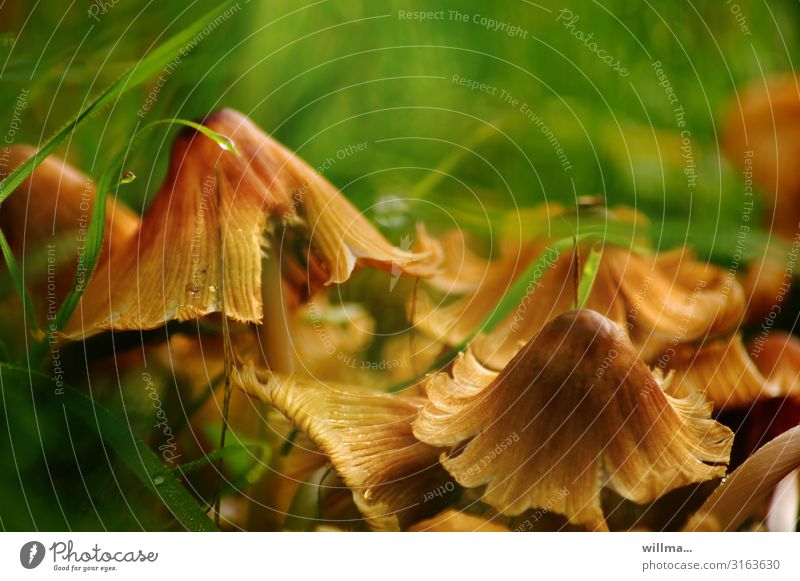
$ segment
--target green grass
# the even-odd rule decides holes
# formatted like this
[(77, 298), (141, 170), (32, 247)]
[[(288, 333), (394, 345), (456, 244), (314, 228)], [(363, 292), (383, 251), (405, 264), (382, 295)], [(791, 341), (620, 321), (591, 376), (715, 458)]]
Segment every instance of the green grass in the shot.
[[(485, 241), (502, 229), (507, 212), (553, 200), (572, 204), (579, 195), (603, 195), (609, 203), (633, 205), (651, 217), (651, 242), (660, 249), (690, 242), (705, 256), (727, 265), (741, 218), (743, 185), (739, 172), (722, 159), (717, 143), (734, 90), (765, 75), (788, 71), (798, 59), (798, 3), (787, 0), (771, 2), (739, 1), (751, 34), (745, 36), (727, 4), (721, 1), (634, 3), (623, 1), (553, 3), (458, 1), (435, 3), (445, 19), (419, 22), (400, 18), (400, 11), (431, 10), (430, 3), (416, 0), (363, 3), (345, 1), (295, 2), (233, 2), (232, 14), (210, 29), (194, 26), (216, 3), (119, 2), (93, 20), (83, 2), (66, 11), (63, 2), (7, 0), (0, 9), (0, 138), (44, 147), (53, 135), (52, 149), (98, 181), (131, 170), (138, 178), (117, 192), (137, 212), (145, 211), (165, 174), (175, 127), (159, 126), (135, 149), (127, 148), (141, 126), (162, 119), (198, 119), (218, 107), (238, 108), (316, 167), (398, 242), (421, 218), (435, 231), (460, 225)], [(118, 451), (102, 461), (107, 443), (71, 410), (28, 395), (27, 383), (16, 369), (11, 377), (4, 370), (2, 430), (15, 435), (0, 447), (2, 465), (17, 467), (0, 475), (0, 529), (181, 529), (174, 517)], [(149, 423), (126, 412), (144, 397), (131, 378), (122, 376), (93, 393), (147, 443)], [(556, 19), (563, 5), (580, 18), (574, 25), (627, 68), (629, 76), (618, 75)], [(77, 346), (63, 353), (72, 379), (82, 389), (99, 381), (83, 368), (87, 352)], [(25, 346), (11, 323), (0, 325), (0, 353), (5, 360), (18, 359)], [(0, 273), (5, 299), (20, 288), (30, 262), (21, 261)], [(681, 128), (651, 63), (659, 60), (685, 114)], [(696, 182), (690, 187), (679, 145), (681, 129), (690, 134)], [(486, 29), (480, 17), (519, 27), (525, 38)], [(763, 245), (762, 232), (748, 238), (749, 256)], [(181, 400), (177, 382), (166, 381), (173, 407)], [(64, 428), (69, 424), (75, 449), (63, 450)], [(11, 390), (22, 390), (27, 398), (9, 406)], [(9, 134), (16, 108), (19, 118), (14, 135)], [(453, 79), (485, 85), (473, 90)], [(127, 152), (121, 166), (113, 165), (118, 153)], [(161, 78), (157, 99), (147, 102)], [(560, 151), (542, 130), (550, 129)], [(189, 53), (180, 50), (199, 40)], [(450, 16), (456, 10), (468, 21)], [(525, 224), (534, 231), (544, 224)], [(50, 481), (34, 478), (49, 473)]]

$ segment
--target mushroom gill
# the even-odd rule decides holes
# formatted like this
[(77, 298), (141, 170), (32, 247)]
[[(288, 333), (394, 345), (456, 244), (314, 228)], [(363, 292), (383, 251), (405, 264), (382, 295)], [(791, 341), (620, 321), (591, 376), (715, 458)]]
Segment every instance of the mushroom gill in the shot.
[[(423, 292), (418, 293), (416, 301), (412, 306), (411, 319), (416, 327), (430, 337), (452, 346), (458, 345), (466, 340), (492, 310), (511, 285), (536, 258), (537, 254), (542, 250), (541, 245), (522, 246), (518, 251), (508, 250), (497, 260), (486, 264), (476, 287), (462, 297), (446, 304), (434, 301), (431, 296)], [(453, 288), (459, 287), (456, 277), (451, 277), (448, 281), (437, 284), (439, 288), (449, 285)], [(443, 279), (448, 272), (444, 272), (437, 279)]]
[[(462, 230), (448, 230), (439, 239), (442, 255), (447, 258), (442, 263), (440, 271), (432, 276), (426, 279), (427, 286), (445, 294), (459, 294), (474, 293), (480, 286), (484, 278), (488, 273), (489, 263), (470, 248), (468, 238)], [(421, 234), (427, 234), (424, 230)]]
[(484, 500), (502, 513), (513, 517), (530, 508), (547, 506), (550, 511), (564, 515), (574, 524), (602, 530), (606, 528), (599, 492), (603, 486), (636, 503), (648, 503), (672, 489), (725, 475), (733, 436), (729, 429), (709, 418), (711, 407), (698, 393), (677, 399), (670, 394), (670, 381), (647, 367), (620, 326), (596, 312), (587, 309), (564, 313), (549, 323), (496, 375), (464, 355), (454, 368), (452, 377), (439, 373), (427, 382), (429, 401), (414, 423), (414, 433), (421, 442), (451, 450), (440, 459), (445, 467), (462, 486), (470, 488), (486, 485)]
[(328, 456), (335, 471), (351, 490), (356, 505), (373, 530), (400, 530), (443, 509), (442, 502), (455, 494), (456, 487), (451, 478), (438, 462), (439, 450), (417, 440), (412, 433), (411, 424), (425, 401), (347, 386), (335, 387), (311, 379), (278, 376), (249, 364), (233, 371), (233, 383), (247, 393), (276, 408), (304, 432), (321, 451)]
[(188, 320), (224, 310), (232, 320), (261, 323), (263, 318), (262, 279), (262, 258), (267, 247), (278, 245), (267, 240), (264, 233), (279, 226), (307, 241), (302, 260), (308, 262), (306, 277), (321, 276), (325, 284), (345, 282), (358, 264), (367, 264), (402, 274), (426, 276), (435, 272), (437, 252), (428, 248), (415, 253), (394, 247), (321, 175), (235, 110), (223, 109), (204, 119), (205, 127), (232, 140), (240, 154), (223, 150), (197, 131), (184, 131), (176, 141), (167, 178), (143, 218), (139, 230), (126, 243), (112, 249), (108, 259), (99, 264), (87, 286), (80, 305), (63, 334), (75, 340), (105, 330), (155, 329), (171, 319)]

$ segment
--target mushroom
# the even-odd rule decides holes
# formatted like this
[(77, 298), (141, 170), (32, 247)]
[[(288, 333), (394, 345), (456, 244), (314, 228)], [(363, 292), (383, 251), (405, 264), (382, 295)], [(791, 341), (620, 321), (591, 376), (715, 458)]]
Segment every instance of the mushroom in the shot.
[(562, 314), (546, 325), (498, 374), (486, 369), (470, 355), (462, 355), (453, 367), (452, 376), (440, 373), (430, 378), (425, 386), (430, 400), (414, 423), (414, 434), (421, 442), (451, 450), (441, 456), (442, 464), (464, 488), (486, 486), (484, 500), (503, 514), (515, 517), (530, 508), (548, 506), (550, 511), (564, 515), (573, 523), (605, 531), (606, 527), (599, 492), (604, 486), (637, 503), (647, 503), (678, 487), (724, 476), (733, 436), (729, 429), (709, 418), (712, 406), (697, 392), (681, 398), (671, 396), (670, 379), (647, 367), (621, 326), (594, 311), (586, 309)]
[(757, 451), (739, 467), (711, 494), (683, 528), (684, 531), (735, 531), (775, 489), (783, 480), (800, 468), (800, 426), (796, 426), (773, 439)]
[[(264, 324), (264, 300), (283, 303), (277, 236), (267, 237), (265, 233), (283, 228), (308, 240), (301, 259), (308, 262), (306, 285), (344, 283), (359, 263), (414, 276), (426, 276), (435, 272), (437, 252), (429, 248), (417, 252), (402, 250), (391, 245), (330, 183), (237, 111), (226, 109), (211, 114), (203, 124), (213, 131), (231, 139), (241, 155), (220, 148), (197, 131), (184, 131), (174, 146), (169, 173), (137, 231), (126, 243), (113, 247), (107, 260), (98, 265), (84, 292), (80, 306), (64, 331), (65, 338), (81, 339), (104, 330), (155, 329), (170, 320), (184, 321), (223, 311), (231, 320)], [(286, 326), (284, 305), (273, 305), (269, 324), (274, 331)], [(264, 251), (269, 256), (262, 268)]]
[[(585, 306), (599, 312), (627, 328), (642, 357), (650, 363), (670, 348), (726, 334), (734, 329), (741, 319), (744, 307), (744, 292), (733, 276), (718, 268), (696, 260), (688, 250), (680, 249), (660, 254), (646, 255), (627, 248), (606, 244)], [(541, 242), (527, 244), (488, 267), (486, 280), (476, 292), (439, 307), (423, 296), (414, 309), (414, 322), (424, 333), (449, 345), (457, 345), (465, 341), (492, 311), (508, 289), (540, 255), (544, 265), (539, 280), (531, 280), (525, 298), (492, 331), (476, 338), (472, 345), (475, 356), (483, 363), (495, 369), (502, 369), (524, 344), (534, 337), (546, 323), (574, 306), (575, 267), (572, 252), (558, 253)]]
[(686, 345), (678, 348), (673, 355), (663, 367), (663, 371), (674, 370), (675, 375), (673, 379), (675, 394), (683, 395), (697, 391), (703, 393), (718, 411), (749, 407), (756, 401), (763, 398), (779, 397), (783, 392), (781, 386), (768, 380), (761, 372), (744, 347), (740, 333), (729, 337), (711, 341), (699, 347)]
[(795, 75), (785, 75), (767, 79), (747, 88), (732, 101), (727, 116), (722, 143), (726, 154), (731, 163), (742, 170), (747, 181), (743, 202), (752, 209), (754, 205), (754, 189), (767, 208), (762, 221), (776, 236), (767, 244), (761, 257), (747, 266), (742, 279), (748, 298), (748, 322), (755, 323), (782, 302), (793, 281), (796, 249), (793, 253), (786, 243), (796, 238), (800, 229), (800, 176), (795, 168), (797, 156), (800, 152), (800, 85)]
[(412, 433), (411, 425), (425, 400), (411, 398), (350, 386), (329, 385), (320, 381), (293, 376), (282, 376), (247, 364), (235, 370), (232, 382), (246, 393), (276, 408), (304, 432), (321, 451), (327, 454), (336, 473), (351, 490), (356, 505), (374, 530), (399, 530), (436, 512), (448, 498), (452, 498), (457, 489), (451, 478), (438, 462), (439, 450), (417, 440)]
[[(94, 206), (95, 186), (92, 180), (62, 160), (52, 156), (45, 159), (29, 177), (0, 205), (0, 228), (6, 236), (12, 251), (19, 260), (26, 259), (25, 278), (34, 298), (37, 314), (43, 320), (54, 315), (55, 310), (71, 288), (76, 272), (86, 272), (79, 269), (86, 233)], [(105, 236), (101, 257), (107, 256), (109, 247), (121, 245), (134, 234), (139, 225), (139, 217), (123, 204), (107, 200)], [(7, 154), (9, 172), (34, 155), (36, 150), (26, 144), (8, 147)]]
[(780, 396), (800, 397), (800, 340), (794, 335), (778, 331), (754, 338), (749, 345), (749, 353), (759, 370), (771, 384), (775, 386)]
[[(186, 321), (222, 312), (225, 330), (228, 320), (258, 324), (273, 351), (278, 338), (278, 350), (290, 350), (290, 325), (299, 323), (305, 298), (321, 286), (344, 283), (359, 264), (380, 268), (394, 275), (429, 276), (435, 273), (442, 256), (435, 241), (419, 229), (419, 250), (403, 250), (390, 244), (329, 182), (236, 111), (221, 110), (204, 120), (205, 127), (232, 140), (240, 155), (223, 149), (196, 131), (184, 131), (176, 141), (168, 174), (146, 214), (126, 238), (114, 239), (86, 285), (80, 304), (61, 335), (68, 340), (84, 339), (100, 332), (153, 329), (171, 320)], [(400, 397), (346, 393), (291, 376), (283, 381), (274, 372), (292, 367), (290, 360), (269, 356), (260, 370), (236, 371), (226, 352), (236, 342), (226, 340), (224, 363), (234, 380), (269, 402), (306, 430), (354, 492), (356, 502), (375, 528), (398, 528), (441, 509), (440, 502), (424, 502), (424, 493), (452, 480), (438, 464), (438, 451), (413, 439), (410, 424), (422, 402)], [(338, 338), (344, 349), (364, 343), (353, 335)], [(52, 191), (75, 196), (73, 189)], [(353, 421), (348, 428), (342, 417)], [(324, 413), (334, 414), (326, 422)]]
[(663, 371), (674, 371), (674, 392), (680, 396), (697, 391), (704, 393), (705, 397), (712, 402), (717, 411), (726, 411), (749, 408), (759, 401), (772, 398), (795, 397), (799, 394), (798, 377), (800, 370), (800, 341), (794, 336), (780, 332), (773, 332), (753, 339), (746, 348), (740, 333), (708, 342), (699, 347), (687, 345), (679, 347), (669, 360), (664, 359)]
[(791, 239), (797, 234), (800, 220), (800, 175), (796, 170), (796, 160), (800, 152), (800, 85), (796, 76), (786, 75), (755, 84), (737, 95), (730, 107), (724, 130), (723, 147), (731, 162), (751, 176), (769, 210), (765, 218), (774, 231), (786, 238)]
[(745, 266), (743, 271), (737, 277), (744, 290), (746, 299), (746, 313), (742, 323), (747, 326), (765, 323), (772, 324), (774, 318), (778, 315), (784, 301), (789, 295), (794, 276), (794, 261), (786, 242), (776, 237), (763, 249), (763, 254)]

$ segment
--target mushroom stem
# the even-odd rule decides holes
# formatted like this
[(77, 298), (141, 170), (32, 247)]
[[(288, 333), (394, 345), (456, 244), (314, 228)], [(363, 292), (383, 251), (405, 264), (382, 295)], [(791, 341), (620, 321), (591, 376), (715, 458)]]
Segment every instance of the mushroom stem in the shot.
[(785, 432), (764, 445), (728, 476), (705, 501), (684, 527), (683, 531), (735, 531), (754, 511), (785, 477), (800, 467), (800, 425)]
[(258, 328), (264, 362), (274, 373), (289, 374), (295, 370), (295, 364), (288, 320), (287, 306), (282, 283), (279, 247), (276, 243), (281, 238), (277, 235), (272, 238), (270, 247), (271, 253), (264, 259), (261, 280), (261, 290), (264, 314), (262, 323)]

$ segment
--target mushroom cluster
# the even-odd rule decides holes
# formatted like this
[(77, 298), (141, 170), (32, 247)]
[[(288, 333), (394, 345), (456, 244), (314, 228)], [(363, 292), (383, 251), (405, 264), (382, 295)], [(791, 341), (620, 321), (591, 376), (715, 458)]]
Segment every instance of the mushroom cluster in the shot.
[[(236, 526), (281, 527), (274, 514), (293, 512), (305, 485), (313, 481), (321, 507), (312, 523), (346, 529), (365, 525), (374, 530), (622, 530), (649, 526), (648, 513), (676, 527), (715, 529), (737, 526), (764, 507), (754, 502), (743, 516), (730, 517), (730, 489), (746, 487), (752, 468), (784, 450), (736, 453), (741, 431), (728, 416), (765, 402), (799, 397), (800, 343), (791, 335), (768, 334), (745, 344), (741, 330), (752, 315), (753, 288), (744, 277), (697, 259), (687, 248), (658, 252), (575, 234), (566, 252), (544, 222), (569, 214), (567, 207), (531, 211), (541, 235), (501, 241), (499, 257), (483, 257), (461, 232), (428, 233), (420, 224), (413, 249), (393, 245), (326, 179), (238, 112), (223, 109), (208, 116), (202, 124), (233, 142), (236, 151), (221, 149), (197, 130), (184, 130), (175, 141), (167, 177), (141, 218), (120, 203), (108, 202), (103, 253), (87, 281), (78, 307), (58, 336), (61, 342), (84, 341), (104, 332), (144, 331), (202, 318), (208, 327), (195, 337), (179, 324), (165, 343), (147, 347), (200, 391), (213, 392), (202, 418), (223, 408), (215, 389), (221, 383), (238, 389), (227, 420), (234, 429), (287, 449), (268, 466), (273, 476), (256, 479), (242, 496), (245, 516), (232, 509), (224, 516)], [(0, 210), (0, 223), (17, 255), (26, 256), (31, 246), (67, 234), (72, 240), (94, 198), (94, 184), (61, 161), (47, 159)], [(377, 315), (341, 299), (342, 290), (360, 266), (418, 280), (401, 295), (411, 328), (395, 339), (373, 342)], [(394, 364), (370, 364), (368, 353), (408, 348), (402, 386), (390, 385)], [(81, 258), (73, 248), (58, 265), (59, 278), (69, 277)], [(50, 208), (57, 220), (45, 229), (29, 207)], [(636, 213), (620, 208), (608, 212), (608, 219), (628, 219)], [(507, 296), (511, 287), (526, 289), (509, 310)], [(718, 487), (735, 463), (744, 474)], [(15, 164), (33, 154), (32, 149), (14, 148)], [(684, 495), (672, 511), (663, 504), (675, 494)], [(791, 459), (781, 463), (781, 478), (794, 466)], [(773, 490), (760, 483), (757, 492), (764, 498)], [(592, 256), (593, 269), (580, 268)], [(36, 312), (46, 318), (48, 304)]]

